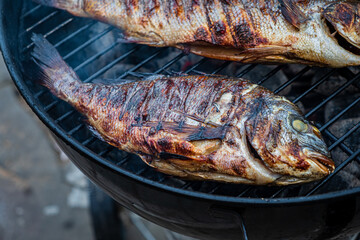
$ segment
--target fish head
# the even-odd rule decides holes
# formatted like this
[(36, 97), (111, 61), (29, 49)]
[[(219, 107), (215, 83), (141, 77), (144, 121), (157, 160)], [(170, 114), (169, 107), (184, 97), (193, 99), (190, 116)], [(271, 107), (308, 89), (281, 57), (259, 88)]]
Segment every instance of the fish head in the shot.
[(283, 97), (277, 96), (273, 96), (273, 100), (265, 99), (261, 100), (265, 103), (259, 105), (257, 110), (258, 112), (249, 123), (246, 129), (249, 138), (249, 142), (255, 155), (274, 173), (278, 174), (279, 176), (274, 183), (280, 185), (284, 185), (292, 183), (308, 182), (323, 178), (333, 172), (335, 168), (334, 162), (332, 160), (329, 152), (319, 130), (304, 118), (299, 108)]
[(360, 54), (360, 3), (357, 1), (343, 1), (330, 4), (330, 5), (325, 8), (322, 14), (326, 24), (330, 31), (331, 36), (335, 38), (339, 42), (337, 43), (347, 50), (358, 55)]

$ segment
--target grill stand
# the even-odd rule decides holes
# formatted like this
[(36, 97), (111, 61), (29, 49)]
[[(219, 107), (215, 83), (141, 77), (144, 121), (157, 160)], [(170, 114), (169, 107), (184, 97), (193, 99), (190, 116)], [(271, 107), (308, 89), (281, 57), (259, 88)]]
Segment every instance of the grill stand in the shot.
[[(124, 235), (124, 231), (125, 229), (121, 220), (118, 214), (121, 210), (118, 203), (105, 193), (101, 189), (91, 182), (89, 180), (89, 186), (90, 210), (94, 232), (96, 240), (125, 240)], [(210, 210), (211, 214), (215, 217), (220, 218), (232, 218), (239, 226), (243, 234), (239, 239), (244, 240), (248, 240), (246, 229), (241, 213), (232, 210), (214, 206)], [(151, 234), (144, 224), (140, 224), (136, 219), (132, 219), (132, 221), (137, 228), (139, 230), (146, 240), (155, 239)]]
[(94, 234), (96, 240), (124, 240), (124, 228), (122, 223), (117, 213), (118, 213), (119, 208), (117, 203), (94, 184), (89, 181), (90, 203), (90, 211), (91, 215)]

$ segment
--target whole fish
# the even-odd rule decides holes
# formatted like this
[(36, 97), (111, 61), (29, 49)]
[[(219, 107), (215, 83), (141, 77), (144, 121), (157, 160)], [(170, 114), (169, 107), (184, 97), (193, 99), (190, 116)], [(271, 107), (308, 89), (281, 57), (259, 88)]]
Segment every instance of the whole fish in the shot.
[(237, 61), (247, 63), (259, 62), (270, 63), (298, 63), (322, 66), (339, 67), (360, 65), (360, 1), (311, 0), (176, 0), (34, 0), (39, 3), (66, 10), (74, 15), (93, 18), (111, 24), (124, 30), (128, 41), (161, 47), (166, 46), (173, 46), (200, 55), (212, 58)]
[(35, 46), (32, 56), (34, 60), (40, 67), (42, 84), (51, 90), (54, 95), (69, 103), (86, 116), (93, 131), (106, 142), (122, 150), (139, 155), (144, 162), (162, 172), (186, 178), (261, 185), (266, 184), (284, 185), (311, 181), (323, 178), (334, 170), (334, 164), (318, 129), (306, 121), (297, 107), (283, 97), (275, 95), (267, 89), (246, 80), (219, 76), (186, 76), (178, 77), (154, 76), (144, 80), (120, 84), (82, 83), (74, 71), (66, 64), (53, 46), (45, 38), (34, 34), (33, 39)]

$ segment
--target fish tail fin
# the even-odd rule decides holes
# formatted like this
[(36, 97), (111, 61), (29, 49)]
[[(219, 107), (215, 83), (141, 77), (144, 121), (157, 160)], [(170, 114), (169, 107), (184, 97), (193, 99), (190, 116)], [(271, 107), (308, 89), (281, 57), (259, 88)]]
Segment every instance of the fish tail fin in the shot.
[(46, 87), (56, 96), (66, 101), (72, 94), (75, 88), (81, 85), (81, 81), (79, 79), (77, 75), (72, 68), (67, 65), (58, 52), (55, 47), (48, 42), (42, 35), (34, 34), (33, 33), (32, 40), (35, 46), (32, 53), (32, 57), (39, 69), (37, 72), (37, 77), (40, 84)]
[(65, 7), (69, 5), (69, 3), (74, 2), (71, 0), (32, 0), (35, 2), (39, 4), (51, 7), (54, 7), (63, 9), (63, 7)]
[(86, 16), (86, 15), (82, 8), (83, 2), (82, 0), (32, 0), (35, 2), (39, 4), (51, 7), (62, 9), (67, 11), (77, 16)]

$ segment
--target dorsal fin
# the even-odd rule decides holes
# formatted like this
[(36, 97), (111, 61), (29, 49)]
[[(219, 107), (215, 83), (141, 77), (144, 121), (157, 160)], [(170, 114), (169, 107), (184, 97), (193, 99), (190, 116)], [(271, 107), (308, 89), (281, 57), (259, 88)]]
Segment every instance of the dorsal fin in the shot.
[(300, 25), (305, 22), (306, 22), (307, 19), (305, 15), (301, 9), (299, 7), (296, 0), (279, 0), (281, 12), (285, 19), (287, 21), (291, 24), (298, 29), (300, 29)]

